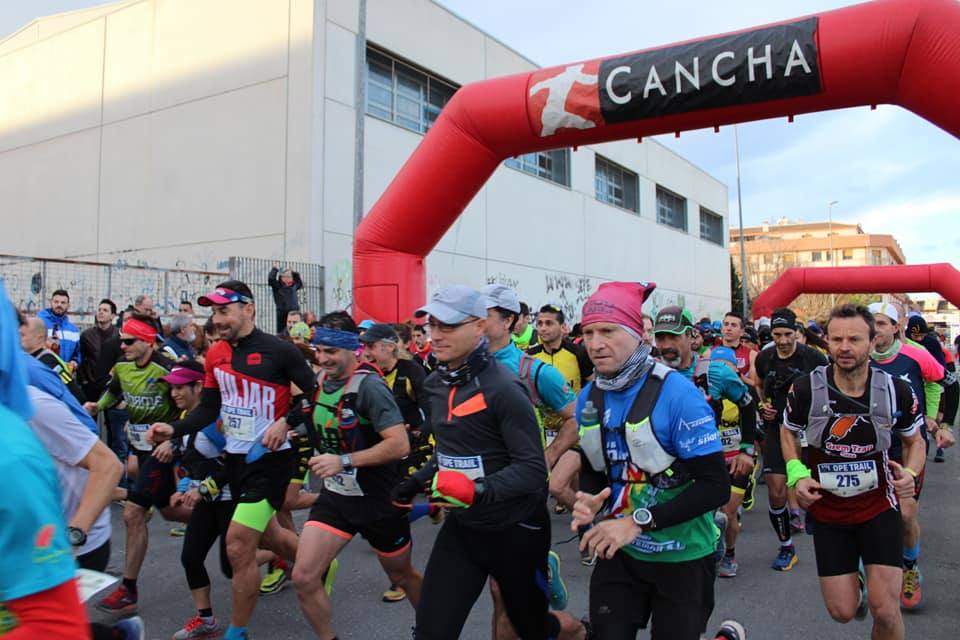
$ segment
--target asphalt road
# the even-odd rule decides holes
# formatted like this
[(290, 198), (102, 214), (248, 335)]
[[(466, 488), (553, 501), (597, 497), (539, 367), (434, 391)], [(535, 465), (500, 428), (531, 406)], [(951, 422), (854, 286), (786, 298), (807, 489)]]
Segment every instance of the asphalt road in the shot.
[[(744, 622), (751, 640), (848, 640), (870, 637), (870, 620), (840, 625), (830, 619), (823, 606), (815, 571), (812, 538), (802, 534), (796, 538), (800, 563), (790, 572), (781, 574), (769, 569), (777, 546), (766, 514), (765, 487), (761, 486), (755, 509), (744, 514), (744, 528), (736, 548), (741, 571), (736, 579), (718, 580), (711, 629), (730, 616)], [(960, 450), (949, 450), (946, 464), (930, 464), (921, 504), (923, 590), (925, 602), (924, 611), (905, 615), (907, 637), (926, 640), (960, 638), (960, 614), (957, 607), (960, 561), (956, 556), (956, 533), (960, 528), (960, 500), (956, 497), (960, 486)], [(339, 572), (333, 594), (334, 620), (340, 639), (408, 639), (415, 615), (407, 602), (385, 604), (379, 600), (387, 582), (372, 551), (362, 539), (356, 539), (341, 554)], [(147, 624), (147, 639), (168, 639), (194, 611), (179, 559), (181, 539), (169, 536), (170, 524), (155, 516), (150, 524), (151, 544), (140, 580), (140, 614)], [(284, 640), (314, 637), (302, 619), (292, 587), (279, 593), (261, 598), (250, 627), (252, 639)], [(581, 566), (574, 542), (555, 546), (563, 561), (562, 570), (570, 592), (568, 611), (579, 617), (587, 612), (589, 569)], [(480, 640), (490, 638), (491, 599), (485, 594), (476, 604), (461, 637)], [(219, 574), (215, 548), (208, 557), (207, 566), (213, 581), (215, 614), (226, 623), (229, 617), (229, 582)], [(425, 518), (414, 524), (414, 563), (422, 571), (438, 528)], [(114, 507), (114, 550), (109, 572), (118, 574), (122, 571), (124, 536), (121, 509)], [(556, 544), (568, 538), (569, 516), (553, 516), (553, 538)], [(95, 610), (90, 614), (98, 621), (106, 618)]]

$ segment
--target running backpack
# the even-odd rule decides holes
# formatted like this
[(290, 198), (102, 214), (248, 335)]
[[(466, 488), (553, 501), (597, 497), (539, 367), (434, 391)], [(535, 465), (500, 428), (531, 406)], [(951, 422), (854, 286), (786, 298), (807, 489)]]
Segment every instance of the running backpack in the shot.
[[(877, 451), (889, 449), (891, 442), (891, 430), (900, 413), (896, 405), (896, 395), (892, 376), (886, 372), (872, 367), (869, 388), (869, 406), (863, 415), (868, 416), (876, 429), (877, 437)], [(819, 448), (823, 442), (825, 430), (839, 414), (834, 413), (829, 401), (829, 392), (827, 376), (827, 365), (820, 365), (809, 374), (811, 385), (811, 399), (805, 435), (809, 444)]]
[(531, 401), (536, 409), (544, 408), (544, 403), (538, 392), (537, 385), (540, 373), (544, 363), (537, 359), (522, 352), (518, 370), (518, 375), (526, 387), (530, 396)]

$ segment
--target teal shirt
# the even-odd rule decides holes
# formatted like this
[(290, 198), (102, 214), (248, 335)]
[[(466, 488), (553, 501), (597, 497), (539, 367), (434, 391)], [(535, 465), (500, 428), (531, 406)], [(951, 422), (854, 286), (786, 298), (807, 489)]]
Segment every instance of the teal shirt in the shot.
[[(546, 406), (558, 413), (575, 400), (576, 396), (559, 371), (551, 365), (531, 357), (534, 361), (533, 375), (538, 393)], [(507, 367), (515, 374), (519, 375), (520, 364), (523, 353), (514, 342), (510, 342), (507, 346), (492, 354), (497, 361)]]

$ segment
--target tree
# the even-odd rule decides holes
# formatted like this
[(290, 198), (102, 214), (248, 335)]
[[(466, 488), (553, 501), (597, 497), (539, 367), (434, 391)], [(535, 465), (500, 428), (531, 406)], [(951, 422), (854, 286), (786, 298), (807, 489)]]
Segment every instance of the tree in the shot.
[[(731, 255), (730, 264), (731, 307), (734, 310), (739, 311), (743, 310), (743, 292), (742, 281), (735, 264)], [(748, 292), (747, 311), (749, 314), (750, 306), (749, 293)]]

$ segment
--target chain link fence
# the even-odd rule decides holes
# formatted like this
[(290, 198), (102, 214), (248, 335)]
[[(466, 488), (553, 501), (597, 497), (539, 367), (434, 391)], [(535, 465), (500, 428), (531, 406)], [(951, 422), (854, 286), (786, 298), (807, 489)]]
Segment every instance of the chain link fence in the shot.
[[(121, 310), (133, 303), (138, 295), (148, 295), (153, 299), (157, 313), (163, 318), (177, 313), (179, 302), (190, 301), (195, 304), (198, 297), (210, 291), (218, 283), (229, 278), (241, 279), (250, 286), (257, 302), (260, 327), (272, 333), (274, 329), (275, 308), (272, 292), (266, 280), (274, 261), (244, 257), (230, 257), (229, 272), (171, 269), (130, 264), (120, 261), (112, 263), (9, 255), (0, 255), (0, 273), (12, 302), (25, 313), (34, 314), (48, 306), (53, 291), (65, 289), (70, 295), (70, 317), (79, 326), (92, 326), (98, 302), (104, 298), (112, 299)], [(323, 266), (311, 263), (289, 262), (282, 265), (300, 273), (304, 284), (299, 293), (301, 309), (322, 314), (324, 306)], [(206, 315), (200, 307), (194, 306), (198, 316)]]

